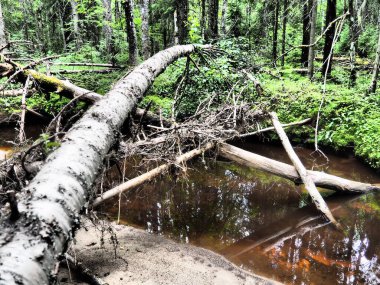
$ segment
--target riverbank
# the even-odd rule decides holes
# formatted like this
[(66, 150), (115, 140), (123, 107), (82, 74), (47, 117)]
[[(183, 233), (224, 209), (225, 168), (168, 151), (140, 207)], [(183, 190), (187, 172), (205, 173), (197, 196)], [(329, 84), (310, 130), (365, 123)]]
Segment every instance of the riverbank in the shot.
[[(179, 284), (184, 285), (189, 284), (226, 284), (233, 285), (243, 284), (247, 285), (260, 284), (282, 284), (250, 273), (234, 265), (223, 257), (207, 250), (186, 244), (177, 243), (162, 236), (150, 234), (145, 231), (128, 226), (118, 225), (114, 223), (108, 224), (104, 222), (100, 225), (94, 226), (90, 221), (85, 220), (82, 227), (76, 235), (75, 240), (71, 245), (70, 252), (80, 262), (109, 285), (116, 284)], [(70, 281), (68, 270), (63, 268), (58, 275), (59, 284), (87, 284), (75, 279)], [(109, 233), (111, 228), (117, 239), (117, 244), (115, 248), (112, 240), (113, 234)], [(104, 245), (100, 245), (103, 239)]]

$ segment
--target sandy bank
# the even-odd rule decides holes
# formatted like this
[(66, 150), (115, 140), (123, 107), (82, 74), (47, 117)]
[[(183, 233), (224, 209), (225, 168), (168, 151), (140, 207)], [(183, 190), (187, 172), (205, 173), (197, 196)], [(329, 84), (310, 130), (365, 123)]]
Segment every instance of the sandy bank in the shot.
[[(111, 224), (118, 240), (117, 256), (115, 260), (115, 249), (110, 240), (112, 235), (108, 232), (103, 233), (104, 247), (101, 246), (102, 233), (93, 226), (90, 221), (85, 221), (84, 226), (77, 234), (75, 240), (70, 250), (72, 254), (90, 270), (109, 284), (179, 284), (183, 285), (192, 284), (229, 284), (233, 285), (238, 284), (281, 284), (276, 282), (251, 274), (237, 267), (221, 256), (207, 250), (184, 244), (177, 243), (164, 237), (150, 234), (142, 230), (115, 224)], [(67, 270), (62, 269), (58, 278), (61, 284), (81, 284), (74, 281), (70, 282), (67, 277)]]

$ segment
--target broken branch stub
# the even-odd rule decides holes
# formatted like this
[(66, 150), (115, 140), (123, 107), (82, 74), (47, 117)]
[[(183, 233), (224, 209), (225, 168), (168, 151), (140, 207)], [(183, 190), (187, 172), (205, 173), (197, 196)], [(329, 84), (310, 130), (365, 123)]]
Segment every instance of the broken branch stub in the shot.
[(7, 220), (2, 220), (2, 231), (0, 235), (0, 284), (48, 284), (53, 265), (59, 255), (65, 251), (67, 243), (72, 237), (74, 229), (79, 225), (79, 214), (87, 202), (88, 192), (93, 184), (105, 157), (113, 144), (120, 128), (140, 99), (157, 76), (164, 71), (167, 66), (180, 57), (188, 55), (196, 50), (195, 45), (184, 45), (170, 48), (160, 52), (143, 63), (127, 76), (116, 83), (113, 89), (91, 107), (77, 123), (75, 123), (62, 141), (61, 146), (50, 155), (38, 174), (24, 190), (18, 202), (20, 217), (15, 223), (11, 223)]

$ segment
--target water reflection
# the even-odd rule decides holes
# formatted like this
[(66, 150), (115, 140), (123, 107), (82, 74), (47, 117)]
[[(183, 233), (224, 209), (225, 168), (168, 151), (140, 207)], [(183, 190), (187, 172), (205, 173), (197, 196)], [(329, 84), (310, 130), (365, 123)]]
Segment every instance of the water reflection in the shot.
[[(301, 187), (295, 187), (291, 182), (256, 170), (238, 166), (227, 161), (209, 161), (206, 166), (199, 162), (194, 162), (188, 171), (186, 179), (180, 177), (172, 180), (166, 177), (123, 196), (122, 204), (122, 219), (125, 223), (142, 227), (153, 233), (163, 234), (183, 242), (189, 242), (219, 252), (237, 264), (255, 272), (291, 284), (380, 284), (380, 241), (379, 221), (380, 217), (380, 195), (375, 193), (362, 196), (343, 196), (331, 195), (331, 191), (325, 192), (326, 199), (334, 215), (344, 226), (344, 232), (337, 231), (324, 221), (310, 204), (307, 196)], [(313, 167), (332, 173), (338, 173), (344, 177), (369, 182), (379, 182), (379, 177), (374, 173), (350, 157), (343, 158), (329, 155), (330, 160), (327, 165), (323, 158), (310, 156), (310, 151), (305, 149), (296, 149), (309, 168)], [(254, 148), (256, 152), (281, 160), (287, 161), (281, 148), (258, 145), (244, 145), (246, 149)], [(117, 215), (116, 199), (103, 207), (113, 216)], [(130, 171), (132, 177), (137, 174)]]

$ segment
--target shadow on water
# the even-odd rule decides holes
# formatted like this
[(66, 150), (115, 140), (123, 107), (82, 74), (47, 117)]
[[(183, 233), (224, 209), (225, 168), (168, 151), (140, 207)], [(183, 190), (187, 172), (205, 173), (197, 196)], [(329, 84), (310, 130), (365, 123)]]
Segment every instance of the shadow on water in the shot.
[[(121, 204), (121, 219), (123, 223), (144, 228), (150, 232), (164, 235), (181, 242), (188, 242), (217, 252), (225, 256), (236, 264), (254, 272), (290, 284), (380, 284), (380, 193), (373, 193), (366, 195), (335, 195), (330, 191), (322, 191), (335, 217), (343, 224), (344, 231), (340, 233), (322, 219), (311, 204), (303, 188), (283, 179), (257, 170), (239, 166), (231, 162), (216, 160), (208, 160), (205, 164), (198, 160), (191, 164), (185, 179), (181, 176), (174, 179), (165, 177), (122, 196)], [(379, 182), (380, 178), (376, 173), (353, 158), (329, 154), (329, 163), (322, 157), (316, 157), (309, 149), (297, 148), (297, 153), (308, 167), (356, 180), (374, 183)], [(259, 144), (245, 144), (240, 146), (275, 159), (288, 162), (287, 158), (281, 147)], [(118, 198), (103, 206), (111, 217), (116, 217), (118, 210)], [(129, 172), (132, 178), (137, 175), (136, 170), (130, 166)], [(110, 180), (115, 178), (111, 173)]]

